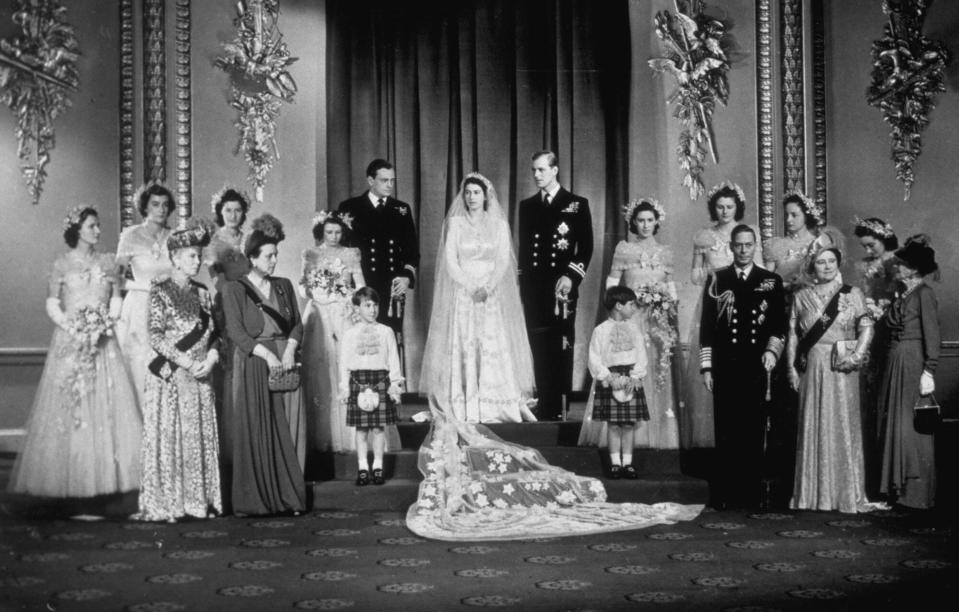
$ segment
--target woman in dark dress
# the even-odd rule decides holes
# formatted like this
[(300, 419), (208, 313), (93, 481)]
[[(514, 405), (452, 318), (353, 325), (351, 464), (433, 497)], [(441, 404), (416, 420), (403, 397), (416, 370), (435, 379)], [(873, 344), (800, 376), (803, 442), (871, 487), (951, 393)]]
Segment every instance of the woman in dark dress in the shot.
[(307, 509), (303, 465), (305, 453), (305, 420), (299, 391), (271, 392), (268, 382), (271, 372), (279, 373), (296, 368), (297, 349), (301, 341), (303, 330), (293, 285), (288, 279), (273, 277), (277, 256), (277, 245), (284, 237), (282, 225), (275, 217), (266, 214), (255, 220), (243, 250), (251, 262), (252, 270), (238, 280), (227, 282), (222, 289), (227, 332), (234, 347), (233, 364), (233, 479), (232, 500), (234, 513), (244, 515), (297, 514)]
[(896, 274), (901, 286), (883, 320), (890, 340), (879, 396), (880, 422), (885, 421), (881, 492), (890, 495), (899, 505), (920, 509), (931, 508), (935, 503), (936, 481), (934, 457), (934, 435), (916, 432), (913, 419), (913, 408), (920, 396), (932, 394), (935, 389), (934, 376), (939, 357), (940, 334), (935, 293), (923, 278), (938, 271), (934, 250), (924, 234), (908, 238), (903, 248), (896, 251)]

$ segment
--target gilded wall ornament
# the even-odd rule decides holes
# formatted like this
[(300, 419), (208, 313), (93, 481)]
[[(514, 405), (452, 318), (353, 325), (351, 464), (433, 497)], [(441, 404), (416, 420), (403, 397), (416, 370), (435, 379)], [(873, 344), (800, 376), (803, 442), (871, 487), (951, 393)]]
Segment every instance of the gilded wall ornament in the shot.
[(20, 169), (34, 204), (39, 202), (46, 175), (46, 167), (55, 144), (53, 123), (71, 104), (69, 94), (76, 91), (79, 83), (77, 60), (80, 54), (74, 28), (66, 22), (67, 9), (55, 0), (17, 0), (12, 18), (14, 23), (21, 28), (22, 33), (0, 40), (0, 100), (14, 111), (17, 117), (16, 131)]
[(223, 44), (224, 54), (216, 59), (216, 64), (231, 75), (231, 94), (230, 105), (238, 111), (238, 117), (234, 123), (241, 134), (235, 153), (242, 151), (249, 168), (248, 179), (254, 187), (256, 201), (263, 201), (263, 187), (276, 159), (280, 159), (276, 137), (276, 122), (282, 102), (292, 102), (298, 87), (287, 69), (298, 59), (292, 56), (277, 27), (279, 8), (279, 0), (242, 0), (237, 3), (236, 35), (232, 42)]
[(682, 184), (689, 190), (690, 198), (694, 200), (705, 192), (701, 177), (707, 149), (715, 163), (719, 161), (712, 131), (712, 114), (717, 102), (726, 106), (729, 97), (728, 72), (730, 66), (727, 54), (729, 39), (725, 23), (704, 13), (705, 3), (701, 0), (674, 0), (674, 11), (659, 11), (654, 18), (655, 31), (662, 44), (666, 56), (649, 60), (649, 67), (657, 73), (669, 73), (676, 80), (676, 88), (668, 95), (667, 102), (675, 105), (673, 114), (682, 124), (677, 151), (680, 166), (684, 172)]
[(923, 23), (932, 0), (884, 0), (881, 7), (890, 20), (884, 27), (883, 37), (873, 43), (871, 52), (873, 61), (872, 81), (867, 91), (867, 102), (882, 111), (884, 120), (891, 126), (892, 158), (895, 162), (897, 179), (904, 184), (904, 200), (908, 200), (915, 179), (914, 166), (921, 152), (921, 133), (930, 121), (929, 115), (935, 107), (936, 94), (945, 91), (944, 74), (950, 55), (944, 44), (931, 40), (922, 34)]

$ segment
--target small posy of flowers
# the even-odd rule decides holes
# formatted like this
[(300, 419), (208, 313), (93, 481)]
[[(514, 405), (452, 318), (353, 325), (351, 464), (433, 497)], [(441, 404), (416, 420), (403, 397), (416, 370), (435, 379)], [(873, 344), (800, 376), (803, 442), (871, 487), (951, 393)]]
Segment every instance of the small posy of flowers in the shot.
[(70, 397), (73, 404), (73, 423), (75, 428), (86, 426), (79, 414), (80, 399), (88, 394), (95, 378), (96, 364), (95, 358), (98, 352), (101, 338), (113, 335), (114, 319), (110, 317), (104, 304), (80, 306), (68, 319), (66, 329), (70, 336), (74, 361), (73, 366), (61, 383), (63, 391)]
[(876, 300), (872, 298), (865, 298), (866, 315), (875, 321), (881, 320), (891, 303), (890, 300), (883, 298)]
[(324, 295), (328, 297), (348, 297), (352, 294), (350, 288), (344, 278), (344, 273), (345, 267), (338, 258), (330, 268), (319, 268), (311, 270), (306, 273), (302, 282), (306, 287), (311, 296), (316, 293)]
[(671, 282), (657, 282), (639, 286), (635, 291), (638, 305), (647, 311), (649, 318), (649, 334), (660, 346), (660, 356), (659, 361), (656, 365), (656, 380), (657, 388), (664, 388), (670, 368), (673, 349), (678, 339), (677, 320), (677, 305), (678, 301), (675, 285)]

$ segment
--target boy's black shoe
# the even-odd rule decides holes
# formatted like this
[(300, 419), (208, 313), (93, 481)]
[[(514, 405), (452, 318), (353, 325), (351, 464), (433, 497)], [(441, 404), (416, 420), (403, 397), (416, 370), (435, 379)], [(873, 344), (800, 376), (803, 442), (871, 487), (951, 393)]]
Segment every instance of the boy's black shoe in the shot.
[(370, 484), (370, 476), (368, 470), (359, 470), (356, 481), (356, 486), (365, 486)]
[(622, 476), (627, 479), (634, 479), (634, 480), (638, 478), (638, 474), (635, 468), (631, 465), (627, 465), (622, 468)]
[(372, 481), (374, 485), (381, 485), (385, 484), (385, 480), (383, 474), (383, 470), (378, 468), (373, 470), (372, 475)]
[(609, 479), (620, 479), (622, 476), (622, 467), (614, 464), (615, 465), (611, 465), (609, 472)]

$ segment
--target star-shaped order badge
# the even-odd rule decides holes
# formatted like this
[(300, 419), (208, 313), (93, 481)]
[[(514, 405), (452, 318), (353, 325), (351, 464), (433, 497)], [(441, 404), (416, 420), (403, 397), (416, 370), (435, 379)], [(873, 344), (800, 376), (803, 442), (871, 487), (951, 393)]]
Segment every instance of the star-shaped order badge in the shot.
[(561, 236), (568, 233), (569, 229), (568, 225), (564, 222), (563, 222), (557, 227), (557, 231)]
[(558, 240), (556, 244), (556, 248), (560, 250), (566, 250), (569, 246), (569, 241), (564, 238), (562, 238)]

